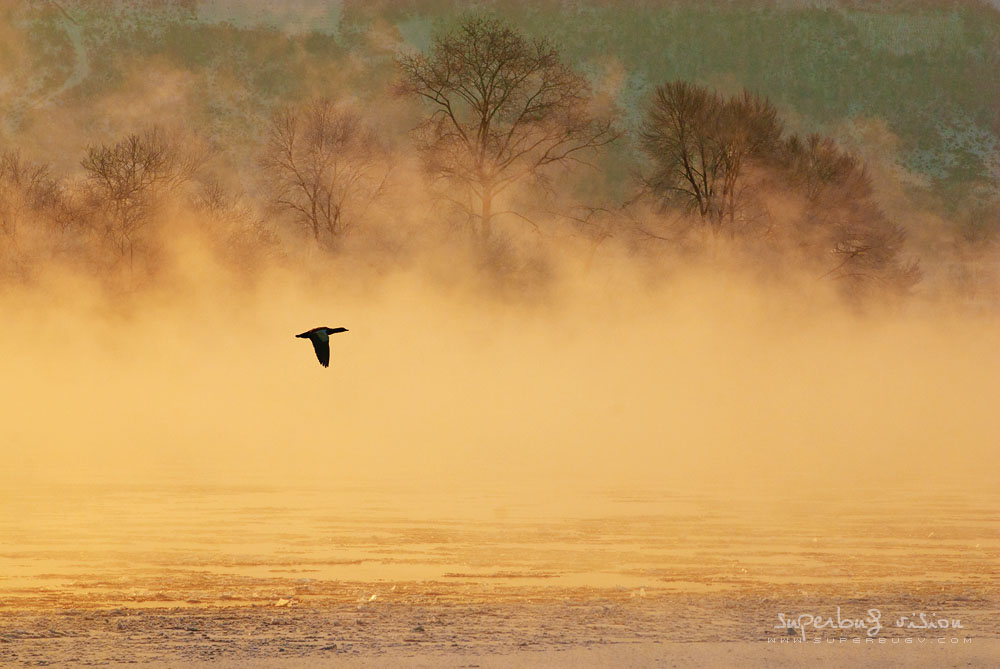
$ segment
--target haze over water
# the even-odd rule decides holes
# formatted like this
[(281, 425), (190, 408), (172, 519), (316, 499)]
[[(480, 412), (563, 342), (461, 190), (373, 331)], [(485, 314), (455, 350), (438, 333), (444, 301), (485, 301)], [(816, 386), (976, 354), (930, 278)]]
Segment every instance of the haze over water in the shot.
[(908, 590), (915, 593), (945, 584), (960, 594), (994, 586), (1000, 548), (996, 493), (981, 492), (973, 502), (967, 491), (938, 494), (858, 489), (848, 496), (827, 489), (803, 496), (692, 493), (642, 489), (516, 489), (481, 486), (432, 490), (373, 483), (319, 488), (239, 485), (189, 485), (166, 482), (158, 485), (12, 487), (4, 490), (0, 558), (0, 601), (12, 608), (156, 607), (267, 604), (286, 599), (305, 603), (366, 601), (424, 594), (441, 601), (518, 601), (564, 593), (568, 596), (654, 597), (667, 593), (755, 593), (768, 597), (789, 590), (839, 596), (856, 592)]

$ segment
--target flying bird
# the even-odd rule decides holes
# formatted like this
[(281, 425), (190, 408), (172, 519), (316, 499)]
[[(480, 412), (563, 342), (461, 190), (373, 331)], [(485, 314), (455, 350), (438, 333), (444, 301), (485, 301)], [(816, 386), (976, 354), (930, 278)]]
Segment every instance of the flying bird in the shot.
[(309, 339), (312, 343), (317, 357), (320, 363), (324, 367), (328, 367), (330, 355), (329, 340), (329, 335), (349, 331), (345, 328), (341, 327), (334, 328), (326, 327), (317, 327), (303, 333), (296, 335), (297, 338), (304, 338)]

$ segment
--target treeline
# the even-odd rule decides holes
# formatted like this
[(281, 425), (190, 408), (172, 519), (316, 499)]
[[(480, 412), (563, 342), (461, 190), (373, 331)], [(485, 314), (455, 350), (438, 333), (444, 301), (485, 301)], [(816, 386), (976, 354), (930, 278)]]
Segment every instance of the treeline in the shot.
[(190, 225), (179, 221), (200, 221), (200, 229), (222, 254), (238, 264), (252, 264), (278, 242), (251, 206), (202, 172), (211, 152), (195, 139), (152, 126), (109, 145), (90, 146), (80, 161), (82, 176), (56, 176), (48, 165), (31, 162), (14, 148), (0, 152), (0, 274), (4, 283), (29, 282), (53, 266), (101, 279), (116, 287), (131, 288), (154, 278), (172, 239), (189, 232)]
[[(411, 130), (409, 146), (393, 146), (376, 132), (379, 109), (324, 98), (286, 107), (261, 123), (253, 164), (233, 167), (226, 146), (213, 146), (212, 138), (156, 126), (141, 128), (111, 143), (89, 146), (79, 160), (79, 173), (60, 176), (9, 147), (0, 155), (0, 270), (6, 282), (27, 281), (52, 262), (129, 286), (154, 279), (172, 237), (195, 232), (233, 266), (250, 271), (278, 257), (292, 258), (310, 248), (333, 254), (365, 252), (349, 240), (365, 237), (374, 226), (439, 225), (463, 235), (470, 253), (486, 264), (498, 253), (509, 253), (513, 237), (544, 247), (554, 230), (568, 230), (595, 247), (610, 237), (654, 259), (680, 251), (707, 254), (725, 244), (767, 272), (801, 271), (834, 285), (848, 295), (907, 295), (921, 279), (918, 265), (906, 248), (903, 228), (883, 213), (863, 162), (828, 137), (787, 133), (776, 107), (766, 98), (749, 91), (728, 96), (688, 81), (663, 82), (648, 101), (640, 129), (625, 132), (614, 99), (596, 92), (549, 39), (531, 39), (499, 20), (472, 16), (434, 38), (428, 50), (398, 56), (394, 104), (412, 105), (419, 120)], [(614, 145), (624, 148), (630, 180), (614, 199), (607, 150)], [(399, 235), (412, 247), (423, 238), (409, 233)], [(409, 212), (395, 211), (403, 197)]]
[(905, 257), (905, 229), (887, 218), (875, 198), (871, 179), (859, 158), (838, 148), (833, 139), (814, 134), (803, 137), (785, 134), (775, 107), (768, 100), (746, 91), (728, 98), (688, 82), (671, 82), (658, 88), (639, 139), (650, 167), (644, 180), (644, 193), (663, 205), (674, 203), (694, 212), (696, 223), (716, 234), (757, 239), (757, 243), (790, 252), (796, 249), (808, 266), (822, 271), (821, 276), (842, 282), (848, 292), (879, 290), (906, 293), (921, 279), (918, 263)]

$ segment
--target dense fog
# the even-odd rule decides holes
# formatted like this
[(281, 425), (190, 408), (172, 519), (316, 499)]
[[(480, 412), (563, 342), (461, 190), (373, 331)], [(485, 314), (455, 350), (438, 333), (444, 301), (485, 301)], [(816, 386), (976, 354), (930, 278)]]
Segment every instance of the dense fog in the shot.
[[(361, 4), (286, 3), (284, 11), (229, 3), (75, 2), (12, 3), (0, 12), (0, 342), (1, 482), (397, 482), (433, 486), (480, 481), (541, 489), (562, 483), (727, 487), (908, 486), (985, 484), (997, 477), (1000, 261), (997, 145), (1000, 119), (977, 99), (949, 98), (952, 134), (935, 145), (909, 117), (865, 106), (869, 91), (856, 90), (852, 113), (814, 109), (733, 71), (637, 70), (637, 54), (562, 40), (574, 25), (586, 34), (606, 6), (589, 2), (562, 16), (550, 4), (486, 3), (470, 15), (451, 3)], [(845, 3), (786, 10), (807, 30), (851, 30), (861, 40), (910, 18), (925, 32), (901, 30), (890, 48), (997, 60), (961, 41), (977, 30), (1000, 31), (998, 11), (970, 1), (942, 24), (935, 4), (900, 2), (894, 23)], [(319, 367), (309, 344), (292, 336), (317, 325), (350, 329), (331, 338), (331, 368)], [(618, 14), (622, 26), (649, 15), (682, 25), (686, 3), (649, 3)], [(775, 11), (762, 2), (708, 11), (724, 27), (744, 12), (765, 23)], [(531, 21), (532, 11), (555, 24), (547, 39)], [(947, 27), (957, 19), (973, 32), (955, 38)], [(913, 42), (937, 29), (941, 43)]]

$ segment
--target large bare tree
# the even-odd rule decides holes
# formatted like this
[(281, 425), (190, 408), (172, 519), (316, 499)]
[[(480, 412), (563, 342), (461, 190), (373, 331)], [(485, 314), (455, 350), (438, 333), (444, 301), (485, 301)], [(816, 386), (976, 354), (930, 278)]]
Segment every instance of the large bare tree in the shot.
[(93, 199), (97, 207), (104, 210), (103, 234), (121, 260), (127, 257), (130, 274), (134, 267), (134, 257), (139, 233), (150, 221), (159, 197), (189, 180), (206, 158), (205, 153), (181, 150), (179, 138), (170, 136), (162, 127), (154, 126), (141, 133), (133, 133), (115, 144), (89, 147), (81, 165), (87, 171)]
[(748, 190), (747, 169), (752, 161), (762, 161), (773, 155), (779, 146), (782, 130), (775, 108), (766, 99), (747, 92), (727, 98), (698, 85), (683, 81), (674, 81), (657, 88), (652, 105), (641, 131), (641, 145), (652, 163), (652, 172), (644, 179), (652, 193), (665, 201), (679, 201), (697, 212), (702, 219), (718, 230), (726, 225), (734, 229)]
[(582, 160), (586, 153), (612, 141), (616, 137), (609, 114), (593, 114), (590, 88), (585, 80), (562, 61), (557, 49), (546, 39), (529, 40), (499, 20), (477, 17), (465, 19), (455, 30), (437, 37), (428, 53), (410, 54), (399, 59), (403, 91), (422, 98), (432, 113), (414, 130), (429, 170), (437, 177), (464, 188), (467, 200), (459, 201), (471, 218), (478, 218), (482, 238), (490, 237), (496, 199), (516, 182), (531, 178), (544, 178), (546, 168)]
[(267, 142), (261, 162), (270, 184), (272, 204), (290, 212), (303, 224), (318, 244), (323, 239), (333, 241), (353, 226), (371, 203), (381, 194), (390, 170), (388, 153), (379, 142), (373, 130), (365, 126), (360, 115), (350, 109), (339, 107), (327, 99), (317, 99), (301, 107), (284, 109), (273, 116), (268, 131)]

